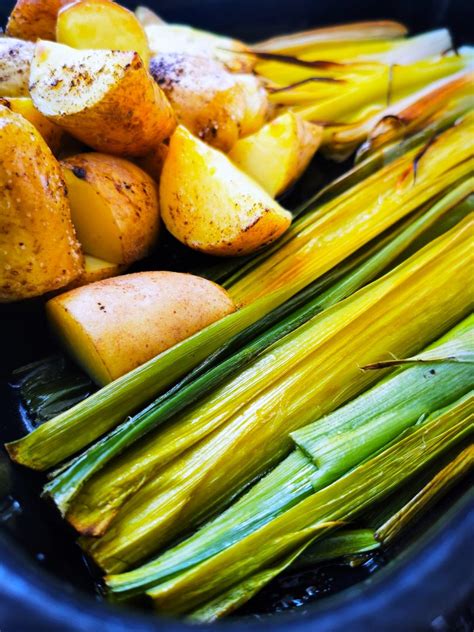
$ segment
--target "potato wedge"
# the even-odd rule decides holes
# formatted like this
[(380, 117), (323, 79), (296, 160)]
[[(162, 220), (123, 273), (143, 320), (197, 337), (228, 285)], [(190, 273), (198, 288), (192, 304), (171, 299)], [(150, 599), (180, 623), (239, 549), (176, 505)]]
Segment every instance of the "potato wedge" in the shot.
[(64, 134), (64, 130), (42, 115), (35, 107), (30, 97), (0, 97), (0, 103), (7, 106), (14, 112), (21, 115), (36, 127), (52, 151), (56, 154), (59, 150), (61, 145), (61, 141)]
[(33, 297), (64, 286), (80, 275), (83, 265), (82, 253), (73, 228), (64, 183), (59, 165), (37, 129), (23, 117), (0, 105), (0, 302), (8, 302)]
[(168, 146), (161, 142), (153, 151), (141, 158), (136, 159), (135, 161), (138, 166), (151, 176), (156, 183), (159, 183), (165, 159), (168, 153)]
[(223, 288), (203, 278), (181, 273), (153, 271), (131, 274), (102, 281), (64, 293), (47, 302), (47, 311), (52, 327), (72, 355), (97, 384), (105, 384), (142, 364), (159, 353), (233, 311), (235, 307), (231, 299)]
[(122, 51), (134, 51), (138, 53), (147, 68), (149, 63), (150, 55), (147, 36), (142, 25), (134, 13), (110, 0), (81, 0), (65, 7), (59, 12), (56, 27), (56, 41), (78, 49), (106, 49)]
[(164, 53), (178, 53), (210, 58), (223, 63), (229, 71), (243, 73), (252, 71), (257, 60), (247, 45), (237, 40), (201, 30), (178, 24), (149, 24), (145, 29), (148, 39), (152, 57)]
[(9, 17), (6, 29), (8, 35), (24, 40), (36, 41), (38, 39), (43, 39), (54, 40), (56, 31), (56, 22), (59, 9), (68, 4), (73, 0), (17, 0), (17, 1)]
[(235, 74), (234, 77), (240, 86), (244, 96), (244, 114), (240, 124), (240, 131), (239, 136), (242, 137), (252, 134), (259, 130), (266, 122), (269, 112), (270, 106), (267, 92), (259, 78), (251, 74)]
[(150, 72), (157, 83), (167, 96), (177, 115), (178, 121), (185, 125), (190, 131), (204, 141), (224, 151), (228, 151), (239, 138), (241, 123), (247, 114), (243, 88), (221, 64), (209, 58), (173, 53), (166, 53), (153, 57), (150, 66)]
[(292, 112), (287, 112), (274, 119), (263, 127), (256, 133), (238, 141), (228, 155), (236, 165), (262, 185), (265, 190), (273, 197), (280, 195), (293, 183), (298, 179), (306, 168), (321, 142), (322, 136), (322, 128), (304, 120)]
[(80, 287), (106, 279), (118, 276), (126, 271), (127, 267), (126, 265), (121, 265), (105, 261), (86, 254), (84, 256), (84, 267), (80, 276), (67, 286), (66, 290), (74, 289)]
[(168, 229), (178, 240), (194, 249), (213, 255), (241, 255), (250, 253), (278, 238), (291, 224), (291, 214), (274, 201), (255, 181), (241, 171), (223, 154), (207, 145), (195, 137), (183, 126), (179, 126), (170, 140), (169, 152), (164, 165), (160, 183), (160, 196), (162, 217)]
[(159, 215), (158, 196), (156, 186), (152, 178), (137, 166), (129, 161), (113, 156), (97, 153), (85, 153), (70, 157), (61, 162), (67, 187), (72, 219), (79, 239), (86, 253), (114, 264), (129, 264), (146, 256), (155, 244), (159, 228)]
[(138, 156), (145, 155), (171, 134), (175, 126), (175, 116), (166, 97), (148, 73), (139, 55), (133, 52), (87, 50), (77, 50), (57, 43), (41, 41), (36, 46), (30, 73), (30, 91), (34, 104), (41, 113), (68, 131), (77, 138), (98, 151), (122, 155)]
[(29, 96), (29, 81), (30, 67), (34, 52), (34, 44), (16, 39), (7, 37), (0, 37), (0, 96), (12, 97), (17, 96)]

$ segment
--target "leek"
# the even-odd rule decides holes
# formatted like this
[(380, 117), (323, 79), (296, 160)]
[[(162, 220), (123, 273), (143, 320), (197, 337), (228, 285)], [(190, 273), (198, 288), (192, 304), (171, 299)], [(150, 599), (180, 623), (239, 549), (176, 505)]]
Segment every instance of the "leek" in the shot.
[(369, 132), (367, 142), (358, 149), (357, 156), (359, 161), (371, 153), (401, 137), (406, 136), (423, 128), (443, 116), (457, 117), (474, 107), (474, 97), (472, 93), (473, 72), (463, 72), (459, 74), (432, 85), (420, 95), (412, 96), (408, 102), (400, 104), (385, 111), (383, 117), (377, 120), (366, 123)]
[[(220, 384), (228, 377), (247, 365), (267, 348), (324, 309), (348, 296), (371, 280), (427, 229), (441, 216), (467, 196), (471, 189), (470, 183), (466, 182), (447, 195), (415, 221), (411, 220), (406, 227), (398, 230), (398, 235), (389, 234), (388, 243), (379, 247), (378, 251), (322, 294), (318, 292), (319, 286), (308, 288), (286, 304), (285, 311), (303, 306), (222, 362), (197, 378), (173, 388), (171, 393), (161, 397), (94, 445), (51, 481), (45, 488), (45, 492), (52, 497), (63, 515), (85, 481), (125, 448), (148, 432), (177, 414), (195, 400), (202, 397)], [(143, 485), (152, 474), (152, 465), (148, 458), (147, 465), (148, 474), (133, 467), (126, 488), (128, 493), (136, 489), (137, 477)], [(117, 496), (114, 503), (114, 511), (119, 505)], [(90, 512), (92, 504), (89, 496), (87, 503)], [(266, 323), (269, 327), (272, 322), (268, 316)], [(284, 314), (280, 307), (277, 318)], [(101, 498), (105, 494), (101, 486)], [(104, 515), (100, 525), (104, 527)], [(110, 503), (108, 509), (113, 514)], [(129, 465), (133, 461), (128, 457)], [(97, 527), (93, 532), (97, 536)]]
[[(142, 559), (182, 532), (192, 528), (226, 503), (247, 484), (287, 454), (292, 442), (286, 435), (341, 404), (374, 382), (374, 372), (361, 372), (359, 366), (385, 355), (388, 349), (400, 355), (418, 348), (464, 315), (470, 306), (470, 299), (464, 292), (470, 273), (470, 233), (473, 223), (467, 219), (449, 233), (439, 238), (392, 272), (311, 320), (266, 352), (242, 372), (214, 392), (208, 400), (191, 409), (163, 431), (153, 449), (153, 459), (161, 452), (162, 464), (151, 480), (124, 505), (105, 535), (100, 538), (81, 538), (81, 543), (101, 567), (115, 571)], [(181, 455), (182, 445), (187, 445), (189, 434), (200, 437), (201, 441)], [(109, 493), (109, 502), (115, 492), (113, 487)], [(148, 446), (142, 446), (144, 459)]]
[[(331, 201), (300, 218), (289, 230), (277, 245), (243, 267), (224, 284), (236, 302), (246, 305), (265, 295), (294, 282), (296, 277), (304, 286), (337, 263), (340, 250), (335, 248), (335, 244), (339, 245), (348, 231), (353, 239), (345, 241), (348, 248), (345, 257), (354, 251), (354, 241), (360, 247), (376, 235), (450, 186), (457, 180), (466, 176), (473, 170), (470, 161), (471, 150), (464, 141), (466, 132), (472, 127), (473, 116), (466, 116), (461, 123), (449, 129), (438, 137), (436, 143), (428, 148), (418, 166), (415, 180), (413, 163), (419, 155), (419, 151), (413, 150)], [(453, 155), (453, 144), (460, 147)]]
[(474, 469), (474, 445), (470, 444), (459, 455), (442, 469), (412, 498), (402, 507), (379, 526), (375, 533), (376, 539), (384, 544), (388, 544), (398, 537), (408, 524), (411, 524), (420, 517), (420, 514), (428, 509), (457, 482)]
[(313, 567), (321, 563), (344, 557), (354, 556), (370, 552), (376, 549), (380, 548), (380, 542), (375, 538), (373, 530), (368, 528), (360, 529), (350, 529), (342, 530), (321, 540), (318, 540), (299, 557), (297, 558), (291, 567), (291, 570), (299, 570)]
[[(336, 479), (409, 427), (434, 410), (450, 403), (468, 392), (474, 382), (474, 366), (447, 360), (436, 366), (434, 375), (430, 371), (434, 366), (410, 366), (385, 379), (350, 403), (292, 435), (309, 452), (310, 458), (298, 450), (291, 455), (226, 511), (182, 543), (162, 555), (155, 561), (127, 574), (129, 589), (142, 590), (197, 564), (227, 548), (260, 528), (294, 505)], [(451, 352), (453, 341), (469, 351), (474, 345), (474, 317), (471, 316), (430, 347), (440, 357)], [(348, 450), (341, 448), (340, 437), (359, 430), (359, 435), (364, 437), (366, 426), (372, 426), (375, 419), (385, 432), (368, 446), (351, 441)], [(317, 449), (322, 446), (326, 459), (321, 462)], [(328, 476), (328, 459), (332, 466), (332, 476)], [(318, 459), (311, 459), (314, 453)]]
[[(424, 155), (423, 168), (416, 182), (400, 185), (399, 179), (414, 157), (414, 153), (402, 158), (342, 195), (339, 203), (334, 199), (324, 207), (306, 215), (296, 223), (279, 252), (268, 255), (261, 265), (247, 274), (251, 286), (256, 288), (258, 297), (246, 292), (245, 278), (233, 284), (231, 291), (237, 297), (247, 295), (244, 302), (253, 304), (213, 324), (105, 387), (67, 411), (54, 418), (20, 440), (10, 443), (7, 447), (12, 458), (20, 463), (36, 469), (47, 469), (63, 461), (79, 451), (113, 428), (121, 421), (185, 374), (216, 350), (230, 338), (269, 313), (398, 220), (455, 182), (469, 171), (469, 165), (464, 162), (468, 154), (462, 141), (463, 135), (469, 123), (467, 119), (455, 128), (447, 130), (438, 140), (435, 152), (429, 151)], [(274, 275), (268, 272), (272, 265), (282, 273), (282, 258), (297, 249), (294, 259), (288, 258), (286, 266), (291, 269), (291, 279), (281, 273), (281, 282), (275, 286)], [(268, 288), (261, 282), (256, 282), (261, 274), (268, 274)], [(363, 207), (371, 198), (373, 202), (371, 214)], [(349, 202), (353, 194), (354, 203)]]
[(292, 53), (318, 44), (325, 45), (331, 42), (339, 43), (343, 41), (348, 42), (353, 41), (388, 40), (406, 36), (407, 30), (402, 24), (392, 21), (373, 21), (371, 22), (363, 22), (320, 28), (278, 36), (271, 39), (262, 41), (252, 47), (256, 51), (263, 50), (277, 52), (288, 52)]
[[(291, 563), (308, 545), (332, 529), (360, 514), (369, 505), (386, 496), (393, 490), (418, 472), (421, 468), (472, 432), (474, 415), (474, 397), (471, 395), (460, 400), (433, 420), (427, 422), (376, 456), (362, 464), (331, 485), (313, 494), (248, 537), (195, 567), (166, 581), (147, 591), (158, 609), (175, 614), (191, 613), (198, 607), (201, 611), (205, 603), (217, 598), (222, 603), (222, 596), (229, 588), (233, 593), (240, 583), (260, 574), (259, 581), (252, 587), (258, 589)], [(108, 585), (117, 589), (117, 584), (109, 577)]]

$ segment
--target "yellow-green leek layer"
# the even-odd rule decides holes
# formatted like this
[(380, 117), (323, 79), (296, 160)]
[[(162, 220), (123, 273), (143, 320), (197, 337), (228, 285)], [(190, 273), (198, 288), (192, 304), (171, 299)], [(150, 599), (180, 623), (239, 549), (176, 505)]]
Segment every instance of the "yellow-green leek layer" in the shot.
[(303, 448), (306, 456), (299, 450), (286, 459), (225, 511), (202, 527), (193, 535), (145, 565), (124, 575), (120, 581), (114, 579), (114, 593), (129, 596), (141, 591), (209, 558), (247, 536), (314, 492), (333, 482), (352, 468), (377, 452), (407, 429), (434, 412), (465, 395), (474, 385), (474, 316), (470, 316), (445, 335), (426, 351), (414, 359), (406, 360), (403, 367), (337, 410), (292, 434), (298, 448)]
[[(244, 371), (215, 392), (205, 403), (179, 418), (162, 436), (166, 466), (156, 472), (153, 480), (137, 492), (123, 507), (105, 535), (100, 538), (81, 538), (81, 544), (100, 566), (109, 571), (122, 570), (155, 552), (171, 539), (192, 528), (226, 503), (247, 484), (288, 454), (292, 442), (288, 434), (336, 408), (375, 381), (374, 371), (360, 371), (360, 366), (394, 355), (401, 357), (412, 354), (460, 319), (470, 309), (472, 298), (466, 293), (472, 269), (471, 237), (473, 222), (467, 218), (458, 226), (426, 247), (392, 272), (307, 323), (267, 352)], [(196, 432), (210, 424), (216, 429), (191, 448), (173, 459), (173, 447), (190, 432)], [(228, 403), (221, 410), (220, 426), (216, 423), (213, 413), (224, 399)]]
[(414, 177), (413, 162), (417, 155), (415, 150), (328, 203), (298, 221), (285, 237), (279, 250), (267, 256), (255, 270), (252, 263), (246, 275), (244, 270), (231, 285), (231, 291), (238, 300), (248, 305), (244, 308), (213, 324), (105, 387), (67, 411), (50, 420), (31, 433), (7, 446), (10, 456), (19, 463), (37, 469), (48, 469), (70, 457), (91, 443), (193, 368), (233, 336), (261, 318), (317, 279), (397, 221), (466, 175), (471, 167), (465, 162), (468, 155), (464, 138), (473, 125), (467, 116), (460, 125), (443, 133), (432, 147), (426, 151)]
[[(108, 441), (103, 442), (98, 451), (89, 450), (52, 480), (45, 488), (45, 493), (50, 496), (63, 514), (81, 533), (94, 536), (103, 535), (121, 506), (129, 497), (154, 476), (154, 472), (170, 458), (164, 453), (163, 433), (155, 420), (148, 437), (132, 448), (130, 442), (126, 453), (120, 458), (113, 458), (105, 467), (101, 457), (103, 450), (112, 455), (111, 446), (118, 436), (116, 430), (111, 434)], [(347, 274), (323, 292), (317, 291), (300, 311), (309, 313), (308, 318), (346, 297), (390, 268), (395, 260), (414, 243), (418, 241), (418, 248), (435, 236), (431, 231), (441, 229), (440, 222), (455, 219), (455, 223), (474, 209), (474, 196), (469, 195), (473, 184), (467, 180), (447, 193), (437, 202), (409, 217), (402, 225), (391, 231), (356, 259), (363, 258), (358, 265), (350, 264)], [(181, 441), (176, 441), (176, 432), (170, 440), (174, 450), (167, 452), (175, 457), (189, 448), (216, 427), (205, 423), (195, 432), (181, 432)], [(126, 423), (135, 431), (141, 422), (138, 415)], [(262, 354), (265, 350), (257, 338), (250, 346), (257, 344)], [(233, 355), (228, 361), (233, 365), (237, 356)], [(224, 410), (228, 405), (228, 399), (221, 402)], [(176, 396), (177, 401), (185, 389), (180, 389)], [(272, 338), (272, 328), (264, 334)], [(213, 415), (218, 417), (217, 412), (214, 408)], [(420, 243), (420, 237), (426, 241)], [(311, 285), (304, 293), (310, 291)], [(281, 327), (283, 321), (276, 326)]]
[(208, 620), (220, 614), (225, 603), (244, 601), (285, 568), (312, 542), (353, 518), (373, 503), (381, 499), (417, 473), (421, 468), (472, 432), (474, 424), (474, 396), (465, 397), (382, 452), (359, 466), (331, 485), (309, 497), (245, 539), (192, 569), (148, 591), (160, 611), (172, 614), (191, 614), (195, 619)]
[(255, 262), (251, 262), (225, 284), (232, 297), (239, 303), (247, 305), (261, 297), (297, 282), (306, 285), (338, 263), (342, 249), (345, 258), (391, 225), (459, 179), (473, 172), (472, 150), (466, 142), (466, 136), (474, 132), (474, 116), (468, 115), (457, 125), (444, 132), (421, 153), (413, 150), (313, 212), (305, 215), (293, 225), (276, 247), (265, 253)]

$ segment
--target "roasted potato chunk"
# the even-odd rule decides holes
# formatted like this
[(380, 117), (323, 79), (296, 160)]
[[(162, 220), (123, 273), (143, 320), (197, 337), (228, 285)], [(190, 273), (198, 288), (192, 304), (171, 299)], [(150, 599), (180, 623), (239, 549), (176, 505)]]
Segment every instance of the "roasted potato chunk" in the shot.
[(97, 151), (121, 155), (140, 156), (145, 155), (171, 134), (175, 126), (175, 116), (167, 98), (150, 76), (138, 54), (133, 52), (86, 50), (77, 50), (57, 43), (40, 41), (36, 46), (30, 73), (30, 93), (36, 108), (45, 116)]
[(83, 265), (82, 253), (73, 228), (64, 183), (59, 165), (37, 129), (27, 120), (4, 106), (0, 106), (0, 302), (8, 302), (33, 297), (64, 286), (80, 275)]
[(153, 56), (150, 66), (150, 72), (157, 83), (167, 96), (180, 121), (194, 134), (204, 141), (224, 151), (228, 151), (238, 139), (240, 134), (240, 125), (246, 114), (246, 104), (241, 86), (221, 64), (209, 58), (170, 53)]
[(162, 142), (151, 152), (144, 157), (136, 159), (136, 164), (153, 178), (156, 183), (159, 183), (163, 167), (168, 151), (168, 146)]
[(59, 151), (61, 145), (61, 141), (64, 134), (64, 130), (42, 115), (35, 107), (30, 97), (0, 97), (0, 103), (7, 106), (14, 112), (20, 114), (36, 127), (54, 154)]
[(47, 312), (54, 331), (59, 335), (67, 349), (92, 378), (99, 384), (105, 384), (142, 364), (159, 353), (233, 311), (235, 307), (231, 299), (223, 288), (205, 279), (187, 274), (154, 271), (126, 275), (102, 281), (64, 293), (47, 302)]
[(144, 28), (153, 25), (162, 25), (167, 23), (159, 17), (154, 11), (145, 6), (138, 6), (135, 10), (135, 14), (137, 18)]
[(152, 178), (137, 166), (129, 161), (113, 156), (97, 153), (86, 153), (71, 157), (61, 162), (67, 186), (72, 218), (79, 239), (86, 253), (115, 264), (129, 264), (147, 255), (155, 244), (159, 228), (159, 215), (158, 196), (156, 186)]
[(162, 217), (169, 231), (183, 243), (197, 250), (214, 255), (241, 255), (250, 253), (278, 238), (291, 224), (291, 214), (274, 201), (256, 182), (242, 172), (222, 153), (208, 146), (195, 137), (184, 126), (179, 126), (170, 140), (169, 152), (164, 165), (160, 183), (160, 196)]
[(35, 41), (39, 39), (55, 40), (56, 22), (59, 9), (63, 6), (69, 4), (72, 0), (17, 0), (16, 4), (11, 13), (8, 21), (6, 30), (8, 35), (25, 40)]
[(259, 78), (251, 74), (234, 74), (234, 78), (240, 86), (244, 97), (244, 112), (240, 124), (239, 136), (242, 137), (252, 134), (261, 128), (266, 122), (269, 112), (270, 107), (267, 92)]
[(178, 53), (210, 58), (223, 63), (230, 72), (251, 72), (256, 63), (256, 58), (245, 44), (237, 40), (221, 36), (208, 32), (177, 24), (151, 24), (145, 27), (152, 56), (165, 53)]
[(148, 40), (143, 27), (134, 13), (110, 0), (81, 0), (65, 7), (59, 12), (56, 27), (56, 41), (80, 49), (108, 49), (122, 51), (135, 51), (140, 55), (146, 67), (148, 67), (150, 56)]
[(320, 144), (322, 137), (322, 128), (304, 120), (292, 112), (281, 115), (263, 127), (256, 133), (238, 141), (229, 154), (230, 158), (246, 173), (259, 182), (272, 197), (282, 194), (288, 187), (298, 179), (306, 168)]
[(29, 81), (30, 67), (34, 52), (34, 46), (32, 43), (8, 37), (0, 37), (0, 96), (12, 97), (29, 95)]
[(84, 257), (84, 265), (83, 270), (79, 277), (67, 286), (67, 290), (78, 288), (99, 281), (117, 276), (125, 272), (128, 266), (113, 263), (85, 254)]

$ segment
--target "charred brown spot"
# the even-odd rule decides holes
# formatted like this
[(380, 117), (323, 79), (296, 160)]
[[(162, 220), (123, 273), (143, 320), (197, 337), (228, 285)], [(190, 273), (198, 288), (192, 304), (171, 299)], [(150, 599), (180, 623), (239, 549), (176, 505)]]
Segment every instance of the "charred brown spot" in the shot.
[(87, 173), (85, 168), (75, 166), (71, 168), (73, 173), (78, 179), (85, 180), (87, 179)]

